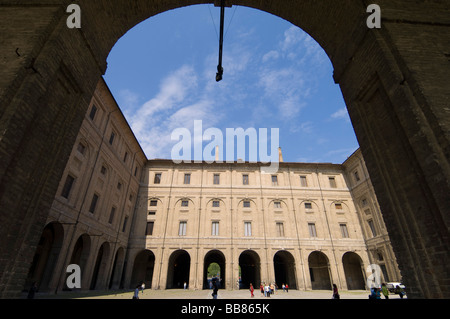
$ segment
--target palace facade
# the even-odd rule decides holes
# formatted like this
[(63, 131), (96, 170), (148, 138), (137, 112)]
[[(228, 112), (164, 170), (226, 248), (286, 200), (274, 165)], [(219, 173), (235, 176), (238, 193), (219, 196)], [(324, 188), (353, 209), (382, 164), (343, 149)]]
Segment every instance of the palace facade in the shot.
[(148, 160), (103, 79), (97, 87), (63, 175), (23, 290), (36, 281), (40, 292), (57, 292), (66, 289), (67, 265), (76, 263), (81, 269), (81, 290), (128, 289), (143, 281), (148, 289), (182, 288), (186, 284), (189, 289), (208, 289), (208, 268), (211, 263), (219, 264), (222, 289), (248, 288), (249, 283), (274, 282), (280, 287), (284, 282), (292, 289), (331, 289), (332, 283), (345, 290), (366, 289), (366, 278), (372, 274), (367, 268), (371, 264), (378, 264), (382, 271), (382, 281), (400, 281), (401, 277), (370, 179), (360, 151), (356, 151), (343, 164), (282, 162), (282, 156), (277, 174), (261, 174), (262, 163), (176, 163), (170, 160), (158, 159)]

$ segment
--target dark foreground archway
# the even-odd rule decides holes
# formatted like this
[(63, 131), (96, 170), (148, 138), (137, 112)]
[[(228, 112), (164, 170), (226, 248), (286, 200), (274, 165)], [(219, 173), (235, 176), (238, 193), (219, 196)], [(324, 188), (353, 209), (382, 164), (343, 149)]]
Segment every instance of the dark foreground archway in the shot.
[[(416, 2), (399, 0), (379, 1), (382, 11), (382, 29), (367, 29), (367, 9), (363, 1), (283, 1), (229, 0), (229, 4), (253, 7), (286, 19), (309, 33), (326, 51), (334, 66), (334, 79), (340, 86), (363, 154), (371, 177), (409, 297), (450, 298), (449, 280), (450, 176), (450, 116), (448, 106), (450, 68), (448, 42), (450, 36), (449, 1)], [(185, 5), (214, 2), (205, 0), (154, 0), (76, 1), (82, 9), (82, 29), (67, 29), (66, 1), (48, 3), (37, 0), (22, 6), (13, 0), (1, 2), (0, 19), (0, 64), (0, 205), (1, 209), (0, 232), (0, 297), (19, 296), (28, 271), (23, 265), (30, 265), (65, 166), (97, 82), (106, 69), (106, 59), (114, 43), (134, 25), (156, 14)]]

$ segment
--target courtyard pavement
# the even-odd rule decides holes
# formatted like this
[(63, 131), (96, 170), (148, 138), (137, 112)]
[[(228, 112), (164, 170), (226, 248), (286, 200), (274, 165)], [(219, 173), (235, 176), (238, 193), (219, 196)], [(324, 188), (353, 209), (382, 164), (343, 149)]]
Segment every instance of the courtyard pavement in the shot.
[[(241, 299), (262, 300), (285, 299), (331, 299), (332, 294), (332, 290), (318, 290), (310, 291), (290, 290), (286, 292), (279, 290), (269, 298), (262, 295), (259, 290), (254, 292), (254, 297), (251, 298), (249, 290), (219, 290), (218, 295), (218, 299)], [(98, 291), (76, 292), (61, 292), (56, 295), (36, 294), (36, 299), (132, 299), (133, 293), (132, 289), (127, 291)], [(212, 290), (188, 290), (179, 289), (157, 290), (146, 289), (143, 293), (139, 291), (139, 299), (212, 299)], [(368, 299), (369, 291), (361, 290), (356, 290), (352, 291), (339, 291), (341, 299)], [(398, 294), (390, 294), (389, 299), (401, 299)], [(385, 299), (382, 295), (381, 299)]]

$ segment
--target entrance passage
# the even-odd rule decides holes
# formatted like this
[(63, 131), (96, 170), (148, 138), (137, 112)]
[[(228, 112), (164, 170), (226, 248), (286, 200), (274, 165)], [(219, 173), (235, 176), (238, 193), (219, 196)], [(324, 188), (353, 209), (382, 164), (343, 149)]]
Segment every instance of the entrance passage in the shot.
[(133, 268), (133, 271), (130, 284), (130, 288), (134, 288), (140, 283), (144, 282), (146, 288), (152, 288), (152, 281), (155, 261), (155, 257), (152, 251), (148, 250), (143, 250), (136, 256)]
[(277, 287), (282, 287), (283, 284), (288, 284), (290, 289), (297, 289), (296, 283), (295, 262), (294, 258), (290, 252), (284, 251), (280, 251), (275, 254), (273, 262), (274, 262), (275, 279)]
[(166, 289), (170, 289), (183, 288), (185, 282), (189, 286), (190, 258), (189, 253), (184, 250), (178, 250), (173, 252), (169, 259), (169, 260)]
[(25, 291), (28, 291), (32, 284), (36, 281), (40, 292), (49, 291), (49, 284), (53, 274), (61, 249), (64, 236), (64, 231), (62, 225), (58, 223), (50, 223), (44, 228), (35, 253), (32, 264), (30, 268), (24, 288)]
[(329, 260), (324, 253), (317, 251), (310, 253), (308, 260), (312, 290), (328, 290), (332, 288), (330, 276)]
[(365, 290), (365, 281), (363, 275), (361, 258), (356, 253), (348, 252), (343, 255), (342, 261), (346, 279), (347, 287), (348, 290)]
[(260, 260), (259, 255), (255, 252), (251, 250), (247, 250), (242, 252), (239, 258), (240, 276), (239, 289), (249, 289), (251, 282), (254, 287), (258, 287), (261, 281), (260, 272)]
[(225, 257), (221, 251), (217, 250), (212, 250), (205, 255), (204, 262), (203, 288), (204, 289), (210, 289), (211, 287), (210, 283), (212, 278), (215, 277), (219, 280), (217, 282), (220, 289), (226, 289), (225, 284), (226, 280), (225, 275), (226, 274), (225, 269)]

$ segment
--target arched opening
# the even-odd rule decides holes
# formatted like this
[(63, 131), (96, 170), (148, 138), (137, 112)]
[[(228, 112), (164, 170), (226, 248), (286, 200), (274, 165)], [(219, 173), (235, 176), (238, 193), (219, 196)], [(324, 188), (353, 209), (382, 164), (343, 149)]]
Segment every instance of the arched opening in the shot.
[(208, 252), (205, 256), (204, 261), (203, 289), (210, 289), (212, 286), (212, 279), (216, 278), (220, 289), (225, 289), (226, 276), (225, 261), (225, 256), (221, 251), (217, 250), (213, 250)]
[[(78, 239), (75, 244), (69, 264), (75, 264), (80, 266), (81, 272), (81, 284), (83, 285), (85, 276), (85, 272), (83, 271), (86, 267), (87, 260), (89, 256), (91, 247), (91, 240), (88, 234), (82, 234)], [(64, 286), (64, 290), (70, 289), (67, 286), (65, 280)], [(85, 287), (81, 286), (82, 290)]]
[(324, 253), (317, 251), (313, 251), (308, 258), (309, 272), (310, 270), (311, 288), (314, 290), (328, 290), (332, 288), (331, 277), (330, 272), (329, 261), (327, 257)]
[(183, 288), (185, 282), (188, 288), (189, 286), (189, 282), (190, 264), (191, 260), (188, 252), (184, 250), (177, 250), (170, 255), (167, 276), (167, 280), (166, 289), (176, 289)]
[(246, 250), (240, 254), (239, 259), (240, 274), (239, 283), (239, 289), (249, 289), (251, 282), (254, 287), (259, 287), (260, 282), (261, 284), (260, 267), (261, 267), (259, 255), (255, 252), (251, 250)]
[(125, 255), (124, 250), (121, 246), (117, 251), (113, 262), (113, 266), (111, 271), (111, 275), (108, 287), (110, 289), (116, 289), (120, 288), (120, 281), (122, 273), (124, 260)]
[(362, 261), (359, 255), (352, 252), (348, 252), (343, 255), (342, 261), (346, 279), (347, 287), (348, 290), (365, 290), (365, 282), (363, 274), (363, 268)]
[(297, 289), (297, 285), (295, 265), (295, 260), (291, 253), (286, 251), (278, 251), (275, 255), (273, 259), (275, 276), (275, 281), (278, 287), (282, 287), (283, 284), (288, 284), (289, 289)]
[(145, 283), (145, 287), (149, 289), (152, 287), (152, 282), (155, 263), (155, 256), (153, 252), (149, 250), (142, 250), (135, 258), (130, 285), (130, 288), (135, 288), (138, 284)]
[(99, 249), (95, 263), (90, 286), (90, 290), (100, 289), (104, 288), (104, 282), (108, 266), (110, 249), (109, 243), (104, 242)]
[(44, 292), (49, 289), (49, 283), (53, 276), (56, 263), (59, 257), (64, 236), (64, 231), (62, 225), (56, 222), (52, 222), (45, 227), (43, 231), (37, 247), (35, 253), (27, 278), (24, 288), (24, 290), (28, 290), (35, 281), (38, 287), (39, 291)]

